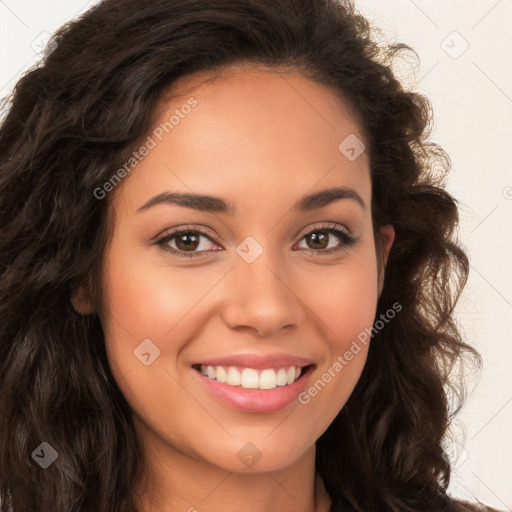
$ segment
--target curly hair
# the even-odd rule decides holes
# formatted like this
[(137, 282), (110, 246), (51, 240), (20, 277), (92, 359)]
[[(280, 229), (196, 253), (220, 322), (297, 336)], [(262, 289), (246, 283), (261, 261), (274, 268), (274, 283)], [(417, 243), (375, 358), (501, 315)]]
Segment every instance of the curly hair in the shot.
[[(470, 359), (478, 368), (482, 360), (476, 350), (464, 342), (453, 311), (469, 274), (468, 258), (454, 237), (459, 218), (457, 202), (444, 188), (451, 161), (441, 147), (428, 140), (433, 114), (428, 98), (405, 89), (390, 68), (395, 59), (415, 52), (404, 44), (380, 44), (368, 22), (351, 3), (332, 0), (151, 0), (104, 0), (54, 34), (54, 50), (20, 79), (6, 105), (0, 134), (0, 504), (17, 512), (130, 512), (136, 510), (131, 492), (141, 475), (143, 459), (134, 432), (130, 406), (118, 388), (109, 367), (102, 328), (97, 315), (79, 316), (69, 299), (80, 284), (86, 283), (99, 307), (100, 264), (113, 230), (108, 198), (98, 201), (94, 193), (123, 163), (151, 127), (152, 117), (165, 91), (179, 77), (199, 71), (220, 72), (242, 62), (297, 69), (305, 77), (328, 86), (350, 106), (367, 139), (372, 188), (372, 219), (378, 256), (383, 252), (378, 228), (391, 223), (396, 235), (385, 269), (385, 284), (377, 305), (377, 318), (398, 301), (403, 312), (373, 337), (364, 371), (348, 401), (316, 444), (316, 467), (337, 511), (459, 511), (471, 506), (449, 497), (450, 463), (444, 449), (453, 416), (459, 411), (466, 395), (462, 369)], [(59, 451), (51, 471), (41, 471), (30, 455), (43, 439)]]

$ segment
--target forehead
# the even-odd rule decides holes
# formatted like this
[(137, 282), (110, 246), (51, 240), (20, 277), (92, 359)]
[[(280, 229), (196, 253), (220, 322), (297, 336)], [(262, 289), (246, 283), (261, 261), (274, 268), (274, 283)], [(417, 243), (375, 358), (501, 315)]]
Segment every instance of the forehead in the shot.
[[(160, 104), (155, 113), (154, 123), (165, 122), (173, 111), (193, 96), (200, 102), (200, 108), (195, 110), (196, 116), (199, 109), (203, 121), (217, 122), (217, 127), (225, 119), (231, 120), (233, 124), (258, 127), (269, 137), (275, 134), (279, 128), (293, 124), (297, 127), (294, 132), (316, 131), (323, 135), (329, 130), (338, 136), (349, 133), (356, 133), (363, 139), (362, 132), (355, 119), (354, 111), (347, 101), (343, 100), (341, 93), (328, 86), (307, 78), (296, 68), (267, 67), (262, 65), (241, 64), (219, 71), (206, 71), (180, 77), (164, 93)], [(273, 123), (264, 124), (267, 120)]]
[(138, 163), (126, 184), (128, 188), (123, 195), (138, 203), (165, 188), (190, 192), (238, 196), (242, 190), (246, 201), (254, 191), (254, 201), (273, 200), (269, 192), (279, 190), (283, 201), (288, 194), (295, 197), (317, 188), (340, 185), (356, 187), (369, 203), (370, 184), (368, 164), (365, 152), (352, 162), (340, 149), (340, 145), (351, 136), (363, 141), (363, 135), (348, 107), (335, 92), (326, 86), (310, 80), (293, 70), (249, 66), (232, 68), (220, 74), (211, 72), (180, 77), (166, 92), (154, 115), (153, 128), (149, 135), (155, 143), (153, 149)]

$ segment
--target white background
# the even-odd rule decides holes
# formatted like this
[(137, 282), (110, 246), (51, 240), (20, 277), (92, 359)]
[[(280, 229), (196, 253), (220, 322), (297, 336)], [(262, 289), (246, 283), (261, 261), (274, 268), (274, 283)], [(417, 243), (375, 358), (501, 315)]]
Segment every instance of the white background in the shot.
[[(455, 496), (472, 500), (476, 499), (502, 510), (512, 510), (512, 389), (509, 365), (512, 359), (512, 278), (510, 274), (512, 258), (512, 159), (510, 149), (512, 142), (512, 0), (428, 0), (356, 0), (356, 6), (384, 31), (388, 41), (395, 40), (409, 44), (419, 53), (420, 64), (413, 68), (402, 68), (401, 73), (404, 81), (429, 97), (433, 105), (435, 116), (433, 139), (444, 147), (451, 157), (453, 166), (447, 189), (458, 199), (461, 209), (460, 242), (469, 253), (471, 264), (470, 278), (456, 312), (467, 341), (478, 349), (485, 362), (478, 379), (472, 379), (471, 392), (454, 431), (460, 444), (453, 447), (453, 453), (460, 453), (449, 490)], [(39, 52), (51, 33), (61, 25), (96, 3), (83, 0), (0, 0), (0, 98), (8, 95), (23, 72), (37, 60)]]

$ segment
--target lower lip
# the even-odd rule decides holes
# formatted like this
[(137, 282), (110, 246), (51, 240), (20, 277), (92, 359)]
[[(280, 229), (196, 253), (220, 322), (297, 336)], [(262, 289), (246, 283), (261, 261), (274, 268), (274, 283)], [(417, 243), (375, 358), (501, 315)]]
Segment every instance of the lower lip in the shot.
[(296, 381), (289, 385), (283, 386), (279, 386), (273, 389), (266, 390), (254, 389), (246, 389), (239, 386), (232, 386), (204, 376), (199, 370), (192, 369), (211, 394), (223, 404), (243, 412), (260, 413), (268, 413), (275, 412), (282, 409), (297, 400), (298, 396), (304, 389), (309, 376), (314, 371), (315, 366), (311, 364)]

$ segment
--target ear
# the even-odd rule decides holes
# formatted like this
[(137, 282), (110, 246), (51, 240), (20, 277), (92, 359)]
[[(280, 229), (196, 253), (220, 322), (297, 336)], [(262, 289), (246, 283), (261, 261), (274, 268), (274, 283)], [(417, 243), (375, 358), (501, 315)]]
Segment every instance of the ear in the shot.
[(94, 313), (94, 307), (90, 295), (89, 288), (82, 284), (76, 287), (75, 287), (71, 294), (71, 302), (76, 312), (82, 315), (90, 315)]
[(380, 229), (383, 242), (383, 260), (381, 264), (379, 275), (378, 296), (380, 297), (383, 289), (384, 283), (384, 275), (389, 253), (395, 237), (395, 232), (393, 227), (391, 224), (387, 224)]

